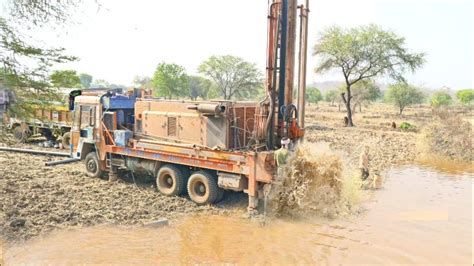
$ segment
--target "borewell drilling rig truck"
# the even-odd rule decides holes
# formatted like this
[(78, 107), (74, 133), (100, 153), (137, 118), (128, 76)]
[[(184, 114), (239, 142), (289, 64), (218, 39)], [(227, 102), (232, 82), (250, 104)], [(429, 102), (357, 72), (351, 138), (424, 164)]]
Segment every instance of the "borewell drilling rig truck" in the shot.
[[(280, 139), (288, 138), (295, 143), (304, 136), (305, 84), (309, 3), (298, 5), (298, 0), (272, 0), (269, 6), (266, 79), (265, 83), (266, 97), (260, 102), (209, 101), (183, 101), (161, 100), (148, 97), (144, 91), (137, 90), (124, 94), (109, 92), (99, 96), (81, 95), (81, 91), (71, 92), (70, 107), (75, 112), (71, 132), (71, 145), (73, 156), (84, 161), (88, 176), (97, 177), (108, 171), (110, 180), (116, 178), (118, 170), (124, 168), (131, 171), (144, 171), (155, 177), (158, 191), (165, 195), (172, 196), (188, 193), (191, 200), (199, 204), (212, 204), (222, 199), (225, 190), (243, 191), (249, 195), (249, 209), (255, 209), (264, 192), (276, 179), (277, 167), (274, 153), (280, 146)], [(293, 93), (296, 62), (299, 71), (297, 77), (298, 98), (297, 105), (293, 100)], [(296, 50), (300, 51), (296, 59)]]

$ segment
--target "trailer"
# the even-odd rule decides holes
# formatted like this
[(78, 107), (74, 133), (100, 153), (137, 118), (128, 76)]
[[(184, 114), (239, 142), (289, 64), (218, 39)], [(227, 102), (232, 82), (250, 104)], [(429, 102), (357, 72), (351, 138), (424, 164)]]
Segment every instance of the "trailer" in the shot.
[[(116, 180), (119, 169), (135, 172), (145, 172), (155, 178), (157, 190), (165, 196), (176, 196), (188, 194), (191, 200), (200, 205), (217, 203), (224, 197), (224, 189), (248, 193), (249, 210), (255, 210), (259, 202), (277, 178), (277, 164), (274, 152), (281, 148), (280, 141), (289, 139), (294, 144), (304, 137), (304, 119), (308, 5), (298, 5), (297, 0), (274, 0), (269, 4), (268, 27), (267, 71), (265, 86), (267, 95), (261, 102), (164, 100), (151, 98), (145, 91), (136, 89), (125, 93), (109, 91), (101, 95), (87, 95), (80, 91), (70, 95), (70, 108), (74, 113), (71, 131), (71, 147), (73, 157), (84, 161), (87, 174), (91, 177), (98, 177), (108, 172), (109, 180)], [(298, 60), (295, 60), (297, 13), (300, 9), (300, 51)], [(294, 70), (298, 61), (298, 102), (293, 104)]]
[[(13, 131), (13, 136), (16, 141), (20, 143), (26, 143), (31, 136), (38, 135), (42, 135), (49, 141), (55, 141), (60, 137), (63, 147), (70, 147), (70, 132), (72, 124), (72, 119), (73, 115), (71, 111), (73, 109), (69, 105), (71, 95), (76, 95), (80, 90), (68, 90), (66, 94), (63, 90), (60, 94), (63, 95), (63, 101), (58, 101), (40, 102), (32, 101), (28, 102), (28, 106), (32, 113), (30, 117), (10, 116), (7, 111), (11, 104), (5, 107), (3, 119), (3, 123), (5, 127)], [(109, 90), (118, 92), (122, 92), (122, 89), (87, 89), (83, 94), (94, 95), (100, 95)]]

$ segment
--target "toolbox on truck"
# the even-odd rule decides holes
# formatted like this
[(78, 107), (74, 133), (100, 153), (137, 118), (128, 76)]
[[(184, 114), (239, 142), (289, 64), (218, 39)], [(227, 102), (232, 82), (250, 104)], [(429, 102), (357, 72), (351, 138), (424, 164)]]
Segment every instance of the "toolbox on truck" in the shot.
[(115, 130), (114, 133), (114, 139), (116, 146), (124, 147), (127, 146), (129, 139), (133, 137), (133, 132), (129, 130)]

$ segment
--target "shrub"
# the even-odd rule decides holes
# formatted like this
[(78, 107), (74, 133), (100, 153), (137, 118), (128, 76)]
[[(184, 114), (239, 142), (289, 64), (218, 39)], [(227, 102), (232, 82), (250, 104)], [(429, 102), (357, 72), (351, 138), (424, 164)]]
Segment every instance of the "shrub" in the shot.
[(416, 129), (417, 128), (413, 125), (407, 122), (402, 122), (399, 127), (404, 131), (412, 131)]
[(466, 90), (461, 90), (456, 93), (456, 96), (459, 101), (464, 105), (471, 105), (474, 100), (474, 89), (464, 89)]
[(431, 105), (434, 107), (448, 106), (452, 104), (452, 98), (450, 94), (448, 92), (444, 91), (439, 91), (434, 93), (431, 99)]

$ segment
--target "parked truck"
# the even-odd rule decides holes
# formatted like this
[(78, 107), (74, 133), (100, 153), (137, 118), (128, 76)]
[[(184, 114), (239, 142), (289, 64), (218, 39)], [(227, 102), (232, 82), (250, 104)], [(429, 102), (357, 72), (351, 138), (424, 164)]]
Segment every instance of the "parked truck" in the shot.
[[(26, 143), (30, 137), (37, 135), (42, 135), (49, 141), (55, 142), (59, 138), (64, 147), (70, 147), (70, 131), (72, 124), (72, 113), (69, 104), (69, 97), (81, 90), (67, 90), (67, 93), (62, 91), (58, 93), (63, 96), (61, 101), (55, 101), (41, 102), (32, 100), (27, 103), (28, 107), (30, 113), (25, 117), (14, 115), (9, 115), (7, 111), (9, 107), (11, 107), (14, 102), (4, 105), (3, 120), (3, 125), (7, 128), (13, 131), (13, 136), (16, 141), (20, 143)], [(92, 95), (101, 95), (109, 90), (101, 88), (99, 89), (86, 89), (83, 94)], [(122, 89), (113, 89), (113, 91), (122, 92)], [(0, 99), (0, 109), (2, 107)], [(0, 90), (0, 97), (2, 95)]]
[[(124, 169), (134, 172), (144, 172), (156, 178), (156, 186), (159, 192), (168, 196), (188, 194), (191, 200), (198, 204), (212, 204), (222, 199), (225, 190), (242, 191), (249, 195), (249, 209), (254, 209), (269, 187), (276, 180), (277, 166), (274, 154), (280, 147), (280, 140), (289, 138), (295, 144), (304, 136), (304, 105), (306, 64), (308, 3), (297, 6), (297, 0), (272, 0), (269, 6), (266, 87), (266, 96), (261, 102), (164, 100), (152, 98), (143, 91), (136, 90), (123, 94), (109, 91), (101, 95), (86, 95), (81, 90), (70, 94), (70, 107), (74, 114), (71, 131), (71, 145), (73, 157), (83, 160), (88, 175), (96, 178), (107, 172), (111, 180), (116, 179), (119, 170)], [(298, 104), (293, 103), (294, 72), (295, 62), (298, 62)], [(299, 58), (295, 59), (296, 43), (297, 9), (300, 13)]]

